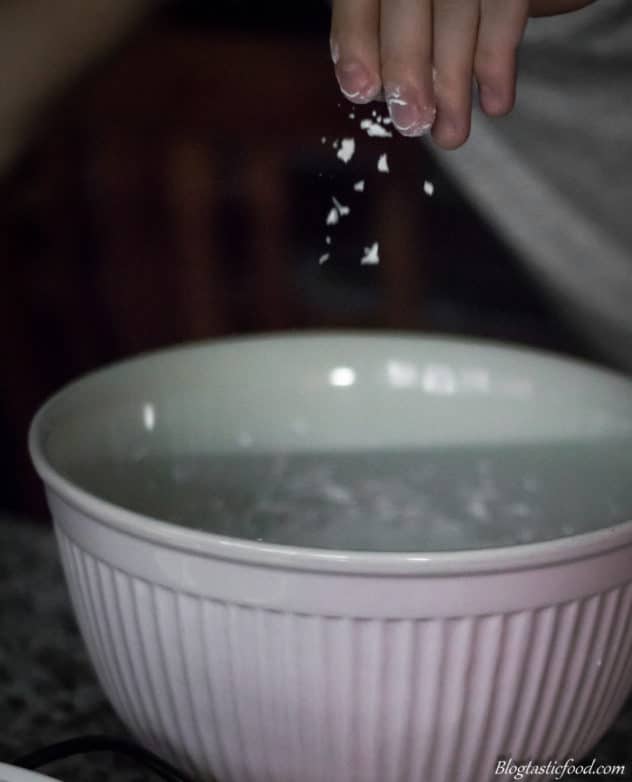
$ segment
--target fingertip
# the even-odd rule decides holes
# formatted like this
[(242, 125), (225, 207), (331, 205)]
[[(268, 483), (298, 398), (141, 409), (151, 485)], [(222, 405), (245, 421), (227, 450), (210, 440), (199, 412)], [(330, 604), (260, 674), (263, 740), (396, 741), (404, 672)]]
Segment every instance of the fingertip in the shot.
[(439, 147), (447, 151), (453, 151), (464, 145), (468, 139), (470, 134), (470, 122), (457, 119), (453, 117), (444, 117), (439, 118), (434, 127), (432, 133), (433, 140)]
[(431, 130), (436, 117), (436, 107), (433, 100), (423, 93), (425, 92), (417, 86), (406, 85), (402, 86), (401, 82), (385, 79), (385, 95), (390, 117), (394, 127), (403, 137), (420, 137), (428, 134)]
[(368, 103), (376, 98), (381, 89), (379, 49), (379, 0), (363, 0), (359, 3), (354, 0), (334, 0), (330, 36), (330, 50), (336, 77), (342, 94), (353, 103), (363, 104)]
[(491, 117), (498, 117), (505, 116), (511, 112), (514, 106), (515, 100), (515, 96), (513, 92), (509, 92), (495, 88), (487, 84), (482, 84), (479, 88), (479, 102), (484, 113)]
[(368, 103), (378, 96), (382, 87), (379, 75), (357, 60), (347, 59), (343, 56), (336, 65), (335, 71), (340, 90), (347, 99), (358, 104)]

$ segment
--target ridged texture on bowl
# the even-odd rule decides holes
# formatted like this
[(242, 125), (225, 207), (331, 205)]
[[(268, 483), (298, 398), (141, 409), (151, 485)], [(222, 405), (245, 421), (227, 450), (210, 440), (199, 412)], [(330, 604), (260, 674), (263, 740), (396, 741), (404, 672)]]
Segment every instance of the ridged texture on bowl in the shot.
[(579, 758), (595, 744), (615, 717), (632, 684), (632, 583), (551, 607), (505, 614), (443, 619), (377, 619), (310, 616), (220, 602), (154, 585), (97, 559), (79, 547), (57, 527), (62, 559), (79, 624), (101, 682), (117, 711), (138, 739), (205, 780), (212, 774), (221, 782), (479, 782), (493, 779), (498, 756), (537, 760)]

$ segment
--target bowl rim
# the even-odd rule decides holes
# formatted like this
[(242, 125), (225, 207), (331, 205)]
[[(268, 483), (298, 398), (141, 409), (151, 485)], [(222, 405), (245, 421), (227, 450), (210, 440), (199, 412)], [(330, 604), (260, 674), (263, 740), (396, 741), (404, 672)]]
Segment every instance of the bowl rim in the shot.
[(128, 509), (104, 499), (76, 485), (53, 467), (46, 454), (44, 433), (51, 410), (68, 394), (88, 381), (124, 367), (176, 353), (180, 354), (219, 346), (322, 339), (342, 342), (351, 339), (415, 340), (420, 343), (451, 344), (498, 350), (513, 354), (527, 354), (629, 383), (632, 392), (632, 383), (626, 376), (583, 360), (557, 355), (551, 352), (493, 340), (445, 335), (428, 335), (405, 331), (306, 330), (221, 337), (179, 344), (149, 351), (105, 365), (66, 384), (42, 404), (32, 419), (28, 435), (28, 448), (32, 462), (47, 491), (51, 491), (68, 505), (96, 522), (126, 535), (174, 550), (205, 557), (264, 567), (332, 573), (385, 576), (448, 575), (530, 569), (596, 557), (626, 546), (632, 547), (632, 519), (588, 532), (537, 542), (456, 551), (392, 552), (316, 548), (263, 542), (222, 535), (179, 525)]

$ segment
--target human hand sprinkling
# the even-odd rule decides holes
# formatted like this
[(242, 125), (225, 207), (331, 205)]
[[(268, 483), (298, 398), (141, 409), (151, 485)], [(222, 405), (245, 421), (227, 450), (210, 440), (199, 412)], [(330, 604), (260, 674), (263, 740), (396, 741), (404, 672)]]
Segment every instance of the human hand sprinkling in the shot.
[(529, 16), (553, 15), (577, 10), (589, 4), (592, 0), (333, 0), (331, 51), (339, 84), (344, 95), (354, 103), (368, 103), (383, 96), (396, 129), (405, 136), (420, 136), (430, 132), (438, 145), (446, 149), (455, 149), (466, 141), (470, 131), (473, 79), (478, 83), (481, 108), (489, 116), (499, 116), (510, 112), (515, 102), (517, 53)]

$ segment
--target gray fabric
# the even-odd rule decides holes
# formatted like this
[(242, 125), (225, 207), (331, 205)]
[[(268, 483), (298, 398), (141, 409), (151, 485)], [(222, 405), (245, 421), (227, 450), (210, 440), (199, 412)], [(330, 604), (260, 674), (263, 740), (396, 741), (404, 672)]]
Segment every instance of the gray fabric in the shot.
[(569, 318), (608, 353), (632, 369), (632, 0), (598, 0), (594, 5), (574, 14), (530, 21), (521, 55), (518, 99), (515, 111), (505, 119), (489, 119), (475, 109), (471, 138), (463, 148), (454, 152), (435, 151), (442, 164), (453, 173), (489, 220), (496, 226), (548, 291), (556, 295)]

